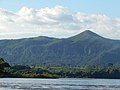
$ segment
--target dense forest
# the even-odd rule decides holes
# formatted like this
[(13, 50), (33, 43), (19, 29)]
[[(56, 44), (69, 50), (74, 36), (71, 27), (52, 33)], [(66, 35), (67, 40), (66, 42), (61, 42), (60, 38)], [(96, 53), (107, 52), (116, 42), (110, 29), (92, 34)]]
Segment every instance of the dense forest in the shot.
[(74, 36), (67, 38), (57, 39), (59, 38), (45, 37), (44, 36), (29, 38), (18, 39), (6, 40), (0, 40), (0, 57), (2, 57), (8, 62), (11, 64), (17, 64), (36, 65), (40, 66), (45, 64), (49, 65), (50, 64), (62, 65), (63, 67), (63, 64), (67, 65), (71, 65), (75, 66), (79, 65), (81, 66), (97, 64), (104, 66), (105, 66), (109, 63), (112, 63), (119, 66), (120, 62), (120, 54), (119, 56), (120, 50), (120, 40), (113, 40), (102, 37), (95, 33), (88, 30)]
[(100, 65), (84, 66), (69, 66), (71, 65), (67, 66), (63, 65), (64, 66), (52, 65), (36, 66), (21, 65), (19, 64), (15, 65), (11, 65), (11, 66), (6, 62), (5, 61), (2, 57), (0, 60), (0, 77), (2, 78), (6, 78), (4, 77), (9, 78), (103, 78), (120, 79), (120, 67), (116, 66), (115, 66), (111, 63), (107, 64), (109, 65), (105, 67), (100, 66)]

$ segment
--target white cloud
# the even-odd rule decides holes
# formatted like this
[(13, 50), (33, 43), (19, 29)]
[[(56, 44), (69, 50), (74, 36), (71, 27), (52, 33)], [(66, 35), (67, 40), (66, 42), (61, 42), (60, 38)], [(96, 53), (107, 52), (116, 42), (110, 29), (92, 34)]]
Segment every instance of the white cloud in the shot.
[(116, 39), (120, 39), (120, 18), (111, 18), (105, 15), (98, 15), (94, 14), (88, 15), (84, 13), (78, 12), (72, 12), (68, 10), (70, 9), (60, 6), (56, 6), (52, 8), (45, 7), (47, 8), (35, 9), (24, 7), (19, 10), (19, 11), (15, 13), (1, 8), (0, 11), (0, 39), (16, 38), (20, 38), (38, 36), (43, 36), (62, 37), (67, 37), (72, 36), (79, 33), (84, 30), (89, 29), (105, 37), (110, 38)]

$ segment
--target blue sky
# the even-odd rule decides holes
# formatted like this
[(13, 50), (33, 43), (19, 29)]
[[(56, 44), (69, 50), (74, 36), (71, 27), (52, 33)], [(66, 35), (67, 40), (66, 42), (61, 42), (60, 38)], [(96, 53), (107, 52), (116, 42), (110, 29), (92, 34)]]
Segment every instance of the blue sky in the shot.
[(24, 6), (31, 8), (37, 9), (47, 7), (54, 7), (56, 5), (60, 5), (66, 7), (75, 12), (80, 11), (78, 12), (83, 12), (89, 14), (93, 13), (98, 14), (104, 14), (111, 17), (119, 17), (120, 15), (120, 11), (119, 13), (120, 7), (120, 0), (0, 0), (0, 8), (4, 8), (9, 10), (12, 11), (16, 12), (17, 11)]
[(60, 38), (64, 38), (72, 36), (80, 33), (88, 29), (104, 37), (114, 39), (118, 39), (120, 40), (120, 4), (120, 0), (0, 0), (0, 39), (8, 39), (21, 38), (25, 38), (39, 36), (47, 36)]

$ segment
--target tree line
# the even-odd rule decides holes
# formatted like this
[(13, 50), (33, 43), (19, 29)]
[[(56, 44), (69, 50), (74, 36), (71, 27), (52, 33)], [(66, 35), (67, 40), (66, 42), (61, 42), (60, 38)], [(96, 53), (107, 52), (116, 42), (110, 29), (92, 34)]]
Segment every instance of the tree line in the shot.
[(18, 64), (14, 65), (10, 65), (9, 63), (5, 62), (5, 61), (2, 57), (0, 60), (0, 77), (4, 77), (15, 78), (13, 77), (22, 78), (105, 78), (120, 79), (120, 67), (118, 66), (113, 66), (112, 62), (111, 64), (110, 62), (107, 67), (99, 66), (100, 65), (84, 66), (69, 66), (71, 65), (65, 66), (50, 65), (38, 66), (31, 66)]

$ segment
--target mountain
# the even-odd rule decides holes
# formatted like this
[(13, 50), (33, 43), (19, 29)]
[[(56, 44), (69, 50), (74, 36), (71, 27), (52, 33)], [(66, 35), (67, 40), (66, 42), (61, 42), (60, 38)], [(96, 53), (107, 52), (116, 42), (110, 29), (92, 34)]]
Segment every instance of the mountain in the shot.
[(108, 65), (109, 63), (113, 63), (115, 65), (119, 65), (120, 63), (120, 40), (113, 40), (104, 38), (93, 32), (88, 30), (85, 31), (72, 37), (60, 39), (48, 37), (40, 36), (41, 37), (28, 38), (13, 40), (1, 40), (0, 43), (0, 57), (5, 59), (8, 63), (15, 64), (19, 64), (38, 65), (50, 64), (65, 65), (95, 65), (93, 64)]

